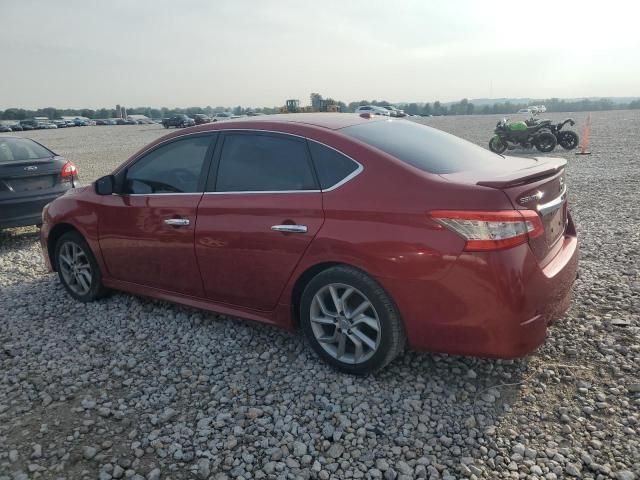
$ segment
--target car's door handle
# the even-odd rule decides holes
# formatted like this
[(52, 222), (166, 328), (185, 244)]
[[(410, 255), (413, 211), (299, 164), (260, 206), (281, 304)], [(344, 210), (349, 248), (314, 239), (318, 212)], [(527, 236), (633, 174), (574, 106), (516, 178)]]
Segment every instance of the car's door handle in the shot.
[(275, 231), (291, 233), (307, 233), (307, 225), (287, 224), (283, 225), (272, 225), (271, 230)]
[(166, 225), (175, 226), (187, 226), (191, 223), (189, 219), (181, 218), (171, 218), (169, 219), (165, 219), (164, 222)]

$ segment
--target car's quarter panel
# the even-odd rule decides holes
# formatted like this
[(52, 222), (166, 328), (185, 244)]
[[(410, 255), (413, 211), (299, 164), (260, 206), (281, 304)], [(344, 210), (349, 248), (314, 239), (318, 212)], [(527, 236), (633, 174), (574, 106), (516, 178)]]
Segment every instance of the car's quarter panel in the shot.
[[(197, 207), (201, 197), (201, 193), (187, 194), (121, 195), (110, 195), (104, 196), (98, 208), (98, 220), (101, 250), (109, 276), (116, 279), (193, 296), (203, 296), (204, 292), (193, 247)], [(183, 226), (167, 225), (166, 220), (181, 219), (188, 220), (190, 224)]]
[(562, 248), (552, 263), (542, 269), (527, 243), (497, 252), (467, 252), (461, 255), (449, 271), (436, 282), (406, 279), (379, 278), (379, 280), (397, 301), (407, 326), (409, 343), (413, 349), (479, 356), (510, 358), (526, 355), (544, 343), (548, 324), (556, 320), (570, 307), (571, 287), (577, 274), (577, 241), (574, 231), (564, 236)]

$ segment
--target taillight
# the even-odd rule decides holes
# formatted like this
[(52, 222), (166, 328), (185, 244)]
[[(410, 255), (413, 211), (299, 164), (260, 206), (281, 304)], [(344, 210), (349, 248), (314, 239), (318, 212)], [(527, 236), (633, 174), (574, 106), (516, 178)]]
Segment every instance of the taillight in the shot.
[(529, 210), (493, 211), (443, 211), (434, 211), (429, 214), (439, 224), (451, 230), (466, 240), (465, 251), (482, 251), (503, 249), (526, 243), (529, 238), (534, 238), (543, 234), (544, 228), (537, 212)]
[(77, 176), (77, 168), (72, 162), (68, 161), (64, 165), (61, 171), (61, 177), (66, 178), (72, 178)]

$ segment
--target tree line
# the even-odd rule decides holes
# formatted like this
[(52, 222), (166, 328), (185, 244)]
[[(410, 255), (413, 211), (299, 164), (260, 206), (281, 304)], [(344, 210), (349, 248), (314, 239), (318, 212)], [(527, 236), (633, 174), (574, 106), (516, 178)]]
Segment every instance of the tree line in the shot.
[[(479, 106), (465, 98), (458, 102), (447, 104), (436, 101), (432, 103), (406, 103), (394, 104), (399, 108), (411, 115), (460, 115), (483, 114), (510, 114), (528, 106), (542, 104), (546, 106), (547, 112), (571, 112), (628, 109), (640, 109), (640, 100), (634, 100), (628, 103), (616, 103), (606, 98), (595, 100), (588, 99), (578, 100), (565, 100), (556, 98), (533, 100), (528, 104), (520, 103), (505, 102)], [(35, 109), (8, 108), (4, 111), (0, 110), (0, 119), (7, 120), (22, 120), (39, 116), (55, 119), (64, 116), (79, 116), (95, 119), (113, 118), (118, 116), (116, 109), (62, 109), (51, 107)], [(232, 108), (220, 106), (214, 107), (163, 108), (141, 107), (127, 108), (127, 113), (145, 115), (150, 118), (162, 118), (180, 114), (192, 115), (197, 114), (204, 114), (211, 115), (219, 112), (230, 111), (238, 115), (254, 112), (267, 114), (278, 113), (280, 107), (266, 107), (256, 108), (237, 106)], [(329, 104), (336, 104), (345, 112), (354, 112), (356, 108), (362, 105), (373, 105), (384, 106), (392, 103), (382, 100), (363, 100), (347, 103), (330, 99), (324, 99), (318, 94), (312, 94), (312, 102), (317, 103), (318, 97)]]

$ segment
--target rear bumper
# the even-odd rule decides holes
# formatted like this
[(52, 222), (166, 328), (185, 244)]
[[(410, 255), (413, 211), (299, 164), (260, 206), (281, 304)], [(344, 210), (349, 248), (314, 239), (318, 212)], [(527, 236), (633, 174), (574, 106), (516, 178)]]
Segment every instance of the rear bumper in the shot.
[(562, 316), (570, 306), (572, 286), (577, 275), (578, 257), (578, 244), (573, 224), (570, 224), (561, 249), (551, 262), (542, 269), (527, 244), (497, 252), (470, 252), (462, 254), (443, 279), (437, 282), (379, 279), (395, 300), (403, 317), (410, 347), (419, 350), (486, 357), (513, 358), (524, 356), (538, 348), (545, 341), (548, 325)]
[(65, 193), (65, 189), (64, 190), (51, 194), (35, 196), (6, 200), (0, 200), (0, 228), (8, 228), (33, 225), (37, 225), (43, 223), (41, 218), (43, 207)]

